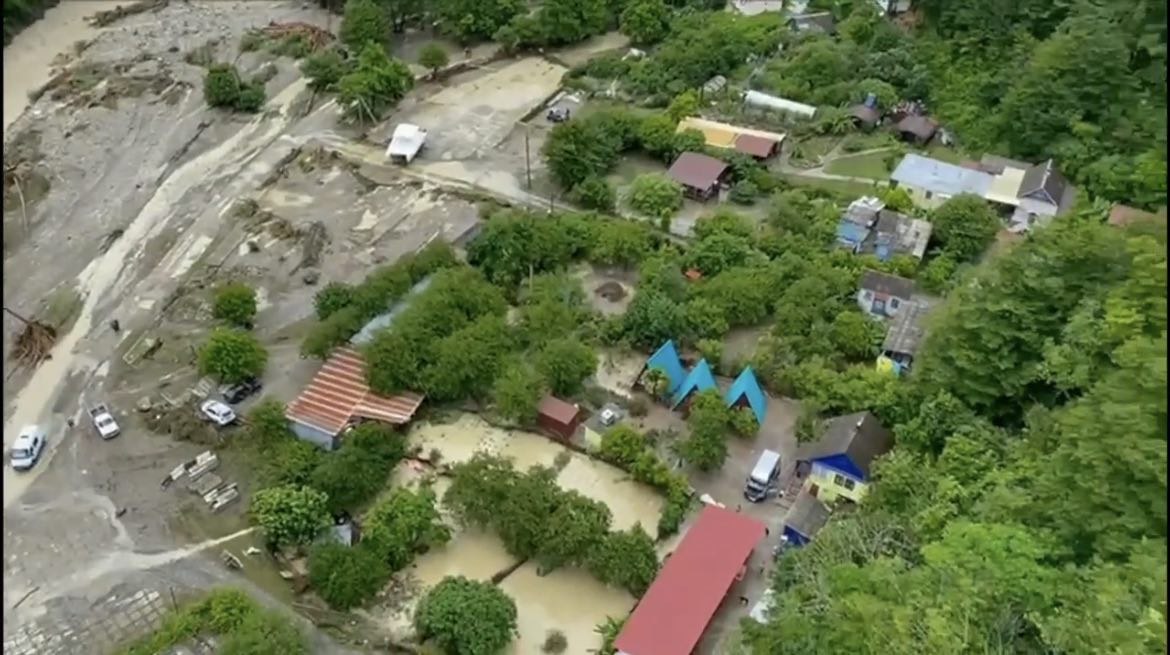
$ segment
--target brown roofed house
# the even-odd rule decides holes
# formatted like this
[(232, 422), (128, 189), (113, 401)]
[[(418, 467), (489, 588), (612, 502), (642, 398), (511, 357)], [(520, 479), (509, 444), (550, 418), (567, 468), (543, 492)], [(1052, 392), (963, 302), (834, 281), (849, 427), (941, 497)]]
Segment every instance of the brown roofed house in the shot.
[(717, 194), (720, 186), (730, 172), (730, 167), (725, 162), (707, 155), (691, 152), (685, 152), (680, 155), (671, 166), (668, 172), (670, 177), (684, 187), (686, 194), (693, 198), (704, 201)]
[(881, 118), (881, 112), (875, 107), (864, 104), (859, 104), (854, 106), (850, 110), (850, 115), (855, 125), (863, 129), (871, 129), (877, 125)]
[(894, 127), (895, 132), (904, 140), (920, 144), (926, 144), (932, 139), (938, 129), (937, 121), (922, 115), (913, 114), (903, 117)]
[(540, 402), (537, 419), (538, 425), (564, 441), (570, 440), (578, 427), (585, 418), (585, 413), (576, 405), (567, 402), (551, 395), (546, 395)]
[(858, 304), (862, 310), (873, 316), (881, 318), (896, 316), (900, 308), (911, 301), (915, 290), (915, 284), (912, 280), (871, 270), (863, 272), (857, 297)]

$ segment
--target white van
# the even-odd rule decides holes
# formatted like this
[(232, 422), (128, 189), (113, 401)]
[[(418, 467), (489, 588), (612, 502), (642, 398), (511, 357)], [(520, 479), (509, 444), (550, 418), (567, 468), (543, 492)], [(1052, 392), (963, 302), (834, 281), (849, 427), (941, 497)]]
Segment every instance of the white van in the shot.
[(11, 447), (9, 455), (12, 468), (18, 471), (26, 471), (33, 468), (43, 453), (47, 440), (46, 432), (37, 425), (31, 425), (23, 428)]
[(770, 495), (777, 485), (780, 473), (780, 454), (771, 450), (764, 450), (761, 454), (747, 479), (744, 491), (745, 498), (754, 503), (763, 501)]

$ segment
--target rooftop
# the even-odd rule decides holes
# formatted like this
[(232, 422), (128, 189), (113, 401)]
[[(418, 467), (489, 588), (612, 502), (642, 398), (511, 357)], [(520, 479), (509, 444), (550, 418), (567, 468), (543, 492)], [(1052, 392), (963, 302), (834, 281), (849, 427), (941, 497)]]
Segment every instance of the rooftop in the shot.
[(423, 395), (408, 392), (392, 396), (382, 396), (371, 391), (366, 382), (366, 364), (360, 352), (352, 348), (343, 347), (335, 350), (314, 377), (307, 388), (286, 408), (285, 416), (290, 420), (315, 428), (332, 436), (338, 434), (355, 418), (363, 418), (397, 424), (408, 423), (423, 401)]
[(883, 352), (910, 355), (914, 355), (925, 336), (925, 320), (934, 304), (925, 298), (917, 297), (914, 301), (902, 307), (890, 325), (882, 347)]
[(725, 162), (706, 155), (692, 152), (684, 152), (677, 158), (668, 171), (669, 176), (677, 182), (685, 186), (695, 189), (706, 189), (714, 185), (729, 167)]
[(887, 274), (872, 270), (866, 270), (863, 274), (860, 281), (860, 287), (867, 290), (900, 298), (908, 299), (912, 297), (915, 287), (914, 281), (909, 279)]
[(993, 176), (982, 171), (973, 170), (916, 154), (908, 154), (901, 161), (891, 175), (891, 179), (896, 182), (920, 188), (935, 193), (951, 196), (967, 193), (983, 197), (992, 183)]
[(884, 246), (889, 249), (889, 254), (906, 254), (922, 260), (934, 228), (930, 222), (888, 210), (881, 210), (878, 214), (878, 219), (869, 236), (862, 246), (862, 252), (875, 252)]
[(709, 505), (704, 507), (697, 520), (664, 564), (659, 574), (633, 611), (614, 643), (615, 649), (628, 655), (690, 655), (755, 547), (765, 538), (765, 524), (733, 511)]
[(846, 455), (865, 477), (870, 475), (870, 466), (877, 457), (889, 451), (893, 444), (893, 435), (885, 429), (874, 415), (866, 411), (832, 418), (827, 423), (824, 431), (818, 440), (804, 444), (798, 448), (796, 459), (800, 461), (811, 461), (842, 454)]
[(810, 539), (826, 525), (830, 517), (831, 512), (829, 508), (816, 497), (806, 491), (801, 491), (784, 520), (784, 524), (791, 528), (806, 538)]
[(567, 425), (573, 422), (577, 417), (580, 411), (578, 406), (570, 403), (551, 395), (546, 395), (541, 401), (538, 408), (539, 415), (548, 417), (561, 424)]

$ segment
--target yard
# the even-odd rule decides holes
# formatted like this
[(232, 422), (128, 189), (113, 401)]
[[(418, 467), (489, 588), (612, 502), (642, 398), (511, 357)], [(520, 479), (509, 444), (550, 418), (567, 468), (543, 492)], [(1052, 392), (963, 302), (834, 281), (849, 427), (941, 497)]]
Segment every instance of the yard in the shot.
[(793, 186), (801, 186), (817, 188), (841, 194), (845, 196), (856, 197), (873, 193), (877, 184), (867, 184), (853, 181), (829, 179), (795, 174), (786, 174), (781, 177), (785, 182)]
[(887, 159), (891, 152), (887, 150), (881, 150), (862, 154), (838, 157), (830, 161), (825, 167), (825, 172), (835, 175), (883, 180), (887, 179), (891, 171), (887, 164)]

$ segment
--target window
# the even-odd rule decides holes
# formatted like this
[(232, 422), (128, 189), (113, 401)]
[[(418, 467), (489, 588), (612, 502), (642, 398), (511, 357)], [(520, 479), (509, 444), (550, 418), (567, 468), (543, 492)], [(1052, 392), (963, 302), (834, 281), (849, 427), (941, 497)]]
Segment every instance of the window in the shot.
[(855, 481), (840, 474), (834, 474), (834, 484), (835, 484), (848, 490), (853, 490), (855, 487)]
[(896, 298), (892, 298), (889, 302), (890, 309), (895, 310), (899, 309), (900, 301)]
[(929, 191), (925, 191), (925, 198), (929, 200), (933, 197), (933, 192)]

